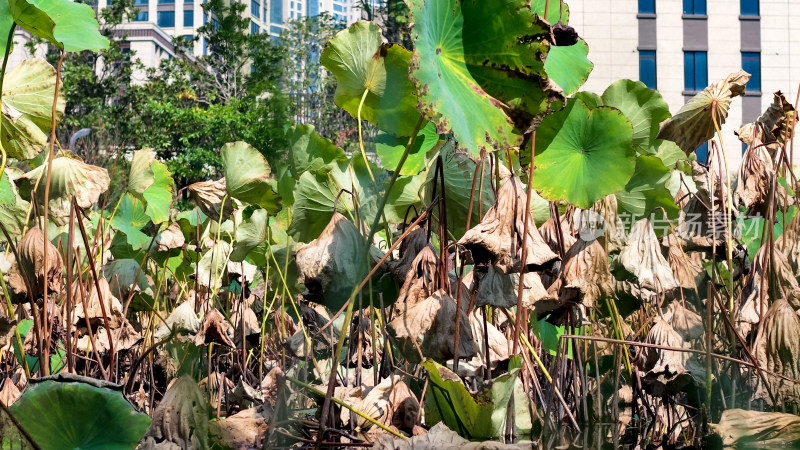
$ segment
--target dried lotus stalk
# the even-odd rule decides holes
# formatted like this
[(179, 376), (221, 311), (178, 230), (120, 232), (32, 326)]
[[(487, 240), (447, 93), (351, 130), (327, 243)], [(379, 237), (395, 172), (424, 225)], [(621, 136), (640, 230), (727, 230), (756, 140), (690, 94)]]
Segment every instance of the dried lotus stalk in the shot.
[(662, 254), (660, 243), (651, 223), (648, 219), (644, 218), (634, 224), (628, 237), (628, 242), (615, 260), (616, 265), (621, 267), (636, 280), (637, 284), (643, 288), (659, 293), (677, 289), (679, 285), (667, 261)]
[[(644, 384), (650, 388), (650, 393), (655, 396), (661, 396), (668, 392), (672, 393), (679, 392), (691, 381), (691, 377), (686, 368), (690, 354), (682, 351), (648, 347), (643, 349), (641, 357), (636, 360), (637, 366), (644, 376)], [(688, 346), (679, 333), (665, 320), (657, 318), (645, 340), (646, 343), (675, 348), (684, 348)]]
[[(205, 181), (193, 183), (187, 187), (189, 193), (197, 205), (204, 214), (215, 221), (224, 220), (230, 216), (234, 209), (231, 198), (227, 196), (225, 180), (226, 179), (222, 178), (214, 181)], [(226, 200), (223, 206), (223, 199)]]
[[(456, 303), (454, 299), (443, 290), (438, 290), (425, 300), (412, 305), (406, 302), (397, 305), (397, 315), (388, 325), (389, 335), (396, 342), (397, 346), (408, 361), (414, 363), (418, 363), (427, 358), (433, 359), (443, 364), (453, 357), (455, 329)], [(470, 358), (476, 355), (476, 350), (468, 318), (464, 306), (458, 315), (460, 320), (459, 333), (459, 358)]]
[[(479, 279), (475, 303), (475, 307), (490, 305), (498, 307), (513, 307), (517, 306), (520, 273), (505, 274), (491, 266), (485, 274), (476, 274)], [(538, 300), (549, 297), (543, 284), (540, 274), (535, 272), (525, 273), (524, 280), (525, 286), (523, 290), (523, 306), (531, 308)]]
[[(800, 378), (800, 319), (790, 304), (783, 298), (773, 303), (766, 315), (760, 327), (754, 345), (756, 362), (764, 369), (795, 379)], [(770, 391), (785, 402), (797, 405), (800, 401), (800, 385), (772, 376), (767, 376)], [(758, 378), (758, 387), (753, 398), (770, 400), (765, 387)]]
[[(41, 297), (46, 289), (50, 293), (58, 293), (62, 286), (62, 279), (63, 263), (60, 254), (57, 249), (49, 240), (45, 239), (43, 234), (37, 226), (28, 230), (18, 246), (19, 261), (16, 261), (16, 267), (32, 298), (37, 299)], [(45, 247), (47, 252), (47, 268), (44, 267), (44, 251)]]
[[(744, 281), (741, 296), (742, 302), (736, 316), (737, 327), (743, 335), (747, 335), (758, 324), (769, 308), (770, 300), (785, 298), (794, 308), (800, 308), (800, 287), (784, 254), (776, 249), (770, 262), (770, 246), (765, 245), (757, 252), (750, 270)], [(774, 275), (777, 285), (771, 284), (770, 274)]]
[[(471, 229), (459, 240), (459, 244), (466, 248), (471, 254), (476, 265), (483, 266), (493, 265), (504, 273), (520, 272), (522, 265), (521, 261), (526, 197), (523, 185), (516, 177), (512, 177), (498, 190), (496, 202), (480, 223)], [(528, 222), (528, 237), (524, 240), (527, 248), (525, 266), (532, 270), (550, 267), (558, 257), (541, 237), (531, 216)]]
[(387, 262), (387, 266), (393, 275), (400, 283), (404, 282), (412, 263), (416, 257), (425, 247), (429, 245), (425, 229), (421, 227), (417, 227), (407, 235), (400, 244), (399, 253), (400, 257), (399, 259)]
[(353, 223), (348, 220), (341, 214), (336, 212), (319, 237), (298, 251), (295, 258), (298, 270), (298, 282), (304, 284), (308, 290), (307, 299), (327, 306), (334, 309), (338, 309), (348, 300), (353, 289), (360, 281), (358, 264), (363, 252), (363, 239)]
[(568, 302), (579, 303), (587, 307), (593, 307), (597, 301), (613, 296), (613, 278), (610, 272), (610, 267), (607, 253), (597, 240), (587, 242), (580, 239), (569, 249), (562, 265), (562, 274), (548, 290), (548, 298), (539, 300), (535, 305), (537, 313), (552, 311), (562, 306)]

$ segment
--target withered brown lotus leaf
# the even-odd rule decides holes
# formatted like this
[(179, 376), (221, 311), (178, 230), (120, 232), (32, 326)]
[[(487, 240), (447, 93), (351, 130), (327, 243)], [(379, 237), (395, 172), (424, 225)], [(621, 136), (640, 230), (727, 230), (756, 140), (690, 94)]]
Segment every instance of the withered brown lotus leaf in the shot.
[(165, 229), (158, 234), (155, 241), (157, 245), (157, 250), (163, 252), (169, 251), (169, 250), (183, 247), (185, 243), (185, 238), (179, 224), (173, 222)]
[[(485, 274), (476, 273), (478, 280), (478, 286), (475, 301), (475, 306), (480, 307), (488, 305), (499, 307), (517, 307), (520, 273), (505, 274), (491, 265)], [(524, 275), (524, 285), (522, 302), (524, 307), (532, 307), (538, 300), (549, 297), (543, 284), (540, 274), (536, 272), (529, 272)]]
[(675, 331), (687, 342), (698, 338), (702, 336), (704, 332), (704, 326), (702, 317), (695, 312), (687, 308), (683, 301), (675, 300), (668, 307), (663, 316), (666, 321), (670, 323)]
[(114, 296), (106, 279), (100, 278), (96, 281), (100, 288), (99, 295), (94, 283), (90, 283), (90, 289), (87, 294), (85, 310), (82, 300), (77, 299), (74, 316), (74, 323), (79, 326), (85, 326), (85, 319), (88, 319), (92, 326), (105, 326), (103, 307), (107, 316), (109, 326), (111, 330), (115, 330), (121, 326), (124, 319), (122, 313), (123, 307), (119, 299)]
[(194, 338), (195, 345), (201, 346), (212, 342), (234, 348), (236, 348), (229, 335), (233, 333), (233, 327), (227, 321), (223, 315), (216, 309), (210, 309), (205, 315), (200, 329)]
[(800, 214), (796, 214), (789, 223), (780, 238), (776, 242), (776, 248), (780, 250), (784, 255), (793, 271), (795, 278), (800, 279)]
[(794, 107), (785, 98), (782, 92), (778, 91), (773, 94), (773, 101), (770, 105), (758, 118), (755, 122), (747, 124), (735, 132), (738, 138), (749, 147), (752, 147), (754, 140), (758, 140), (771, 147), (773, 143), (786, 142), (789, 120), (794, 114)]
[(238, 304), (234, 306), (234, 310), (230, 317), (235, 330), (234, 335), (234, 340), (237, 346), (241, 347), (241, 342), (242, 336), (244, 333), (245, 339), (250, 340), (250, 336), (259, 336), (261, 333), (261, 326), (258, 318), (252, 308), (245, 306), (243, 312), (241, 312), (242, 306)]
[(354, 224), (341, 214), (336, 212), (318, 238), (296, 252), (296, 262), (298, 270), (298, 282), (304, 284), (308, 290), (307, 299), (327, 306), (335, 310), (339, 309), (349, 298), (353, 289), (360, 281), (358, 263), (363, 253), (363, 239)]
[(114, 340), (114, 347), (115, 351), (121, 351), (128, 350), (138, 344), (141, 339), (141, 334), (133, 328), (133, 326), (124, 318), (122, 325), (116, 329), (112, 330), (112, 336)]
[(730, 409), (724, 411), (718, 424), (710, 424), (711, 430), (722, 438), (722, 443), (725, 447), (742, 448), (750, 448), (754, 446), (761, 448), (797, 448), (800, 443), (800, 417), (792, 414), (777, 412), (764, 412), (752, 410)]
[[(695, 161), (692, 161), (692, 178), (698, 190), (693, 194), (681, 211), (675, 232), (678, 236), (674, 237), (669, 236), (665, 239), (681, 238), (685, 243), (684, 249), (691, 251), (699, 249), (706, 250), (711, 249), (716, 239), (717, 246), (724, 246), (727, 228), (724, 222), (725, 212), (726, 191), (724, 183), (716, 173), (708, 170)], [(734, 221), (738, 213), (735, 208), (732, 212)], [(669, 246), (670, 242), (664, 245)]]
[(6, 317), (0, 314), (0, 348), (4, 347), (10, 343), (16, 329), (17, 325), (17, 321)]
[(6, 377), (1, 390), (0, 391), (0, 403), (7, 408), (11, 407), (21, 396), (22, 394), (13, 381), (10, 377)]
[[(196, 204), (205, 215), (215, 221), (224, 220), (228, 218), (234, 210), (233, 201), (227, 194), (225, 182), (225, 177), (217, 180), (197, 182), (192, 184), (187, 187), (189, 193), (192, 197)], [(226, 200), (223, 206), (223, 199)]]
[[(410, 434), (416, 424), (417, 415), (420, 407), (419, 403), (407, 385), (397, 375), (391, 375), (369, 390), (365, 396), (355, 405), (358, 410), (386, 426), (392, 426)], [(361, 417), (357, 417), (356, 422), (359, 427), (366, 430), (371, 427), (372, 423)]]
[[(17, 267), (32, 297), (38, 299), (43, 295), (46, 288), (49, 294), (59, 292), (62, 286), (62, 280), (63, 262), (57, 249), (49, 240), (45, 239), (43, 234), (37, 226), (28, 230), (18, 245), (19, 262), (17, 260)], [(44, 252), (46, 248), (47, 254), (47, 267), (44, 267)]]
[(436, 289), (436, 277), (437, 263), (438, 259), (431, 246), (426, 246), (416, 255), (407, 271), (405, 281), (402, 286), (396, 304), (400, 304), (405, 303), (410, 307), (430, 297)]
[[(539, 229), (540, 235), (554, 253), (559, 254), (559, 248), (558, 231), (556, 226), (556, 222), (551, 216)], [(569, 231), (569, 226), (564, 217), (559, 219), (562, 238), (565, 254), (569, 249), (577, 240)]]
[[(428, 298), (415, 304), (410, 304), (406, 302), (396, 304), (397, 309), (395, 318), (388, 325), (389, 333), (402, 353), (409, 362), (418, 363), (424, 358), (431, 358), (441, 363), (445, 362), (453, 357), (455, 329), (456, 323), (456, 301), (443, 290), (437, 290)], [(458, 315), (460, 321), (459, 332), (459, 358), (469, 358), (477, 354), (467, 315), (465, 312), (467, 304)]]
[(9, 296), (13, 303), (20, 303), (29, 301), (27, 286), (18, 265), (14, 254), (10, 253), (7, 257), (7, 259), (9, 266), (8, 270), (4, 273), (4, 277), (7, 284)]
[(208, 425), (209, 437), (211, 443), (224, 448), (258, 448), (268, 428), (275, 410), (269, 405), (263, 404), (258, 406), (249, 408), (232, 415), (216, 421), (209, 421)]
[[(759, 330), (754, 344), (756, 360), (761, 367), (770, 371), (792, 378), (800, 378), (800, 319), (790, 304), (784, 298), (774, 302), (765, 316)], [(767, 381), (772, 392), (776, 397), (781, 398), (783, 403), (797, 405), (800, 401), (800, 385), (775, 377), (767, 375)], [(756, 391), (753, 397), (770, 401), (766, 388), (758, 378)]]
[(689, 252), (682, 249), (681, 244), (677, 243), (668, 247), (667, 256), (667, 260), (678, 283), (681, 288), (691, 290), (696, 289), (704, 277), (703, 256), (702, 252)]
[(175, 381), (167, 390), (166, 394), (153, 413), (153, 420), (141, 444), (141, 449), (173, 448), (190, 449), (208, 449), (208, 403), (199, 387), (189, 375), (184, 375)]
[(403, 283), (405, 280), (412, 263), (421, 250), (429, 245), (425, 229), (421, 227), (417, 227), (407, 235), (400, 244), (399, 251), (400, 259), (387, 262), (388, 268), (392, 274), (399, 283)]
[[(772, 301), (782, 298), (786, 299), (795, 309), (800, 309), (800, 287), (784, 254), (775, 248), (770, 259), (770, 246), (764, 245), (756, 254), (750, 270), (744, 281), (741, 296), (742, 302), (736, 316), (737, 327), (743, 335), (747, 335), (766, 313)], [(770, 275), (775, 276), (771, 282)]]
[[(504, 334), (500, 331), (489, 321), (486, 321), (489, 347), (489, 356), (493, 367), (500, 361), (508, 360), (510, 356), (510, 350), (509, 341)], [(482, 365), (486, 367), (487, 362), (485, 360), (486, 350), (484, 338), (484, 323), (481, 310), (476, 308), (469, 316), (473, 336), (475, 339), (475, 345), (478, 352), (477, 357)]]
[(604, 298), (613, 297), (613, 278), (610, 271), (610, 266), (607, 253), (600, 243), (596, 239), (588, 242), (579, 239), (568, 251), (562, 264), (562, 275), (548, 288), (548, 298), (540, 299), (535, 305), (537, 313), (549, 312), (556, 309), (568, 302), (580, 303), (587, 307), (594, 307), (595, 303)]
[[(734, 204), (743, 205), (748, 209), (748, 214), (754, 214), (762, 210), (769, 200), (771, 180), (775, 170), (773, 161), (766, 147), (762, 146), (760, 140), (756, 138), (753, 145), (746, 150), (743, 156), (734, 190)], [(783, 196), (776, 191), (775, 198), (782, 200)]]
[[(650, 393), (655, 396), (660, 396), (665, 394), (679, 392), (691, 381), (691, 377), (686, 368), (690, 353), (666, 349), (646, 347), (642, 349), (641, 357), (636, 360), (637, 366), (644, 376), (645, 385), (649, 387)], [(657, 317), (645, 340), (646, 343), (675, 348), (683, 348), (688, 346), (679, 333), (666, 321)]]
[(666, 259), (662, 253), (660, 243), (651, 223), (648, 219), (644, 218), (634, 224), (628, 237), (628, 241), (615, 260), (615, 270), (622, 269), (635, 279), (638, 285), (646, 289), (659, 293), (677, 289), (679, 285)]
[[(522, 249), (526, 196), (523, 184), (515, 177), (511, 177), (498, 191), (496, 202), (479, 224), (471, 229), (459, 240), (459, 244), (469, 250), (476, 265), (481, 266), (493, 264), (504, 273), (520, 272), (522, 265)], [(527, 248), (525, 265), (532, 270), (549, 267), (558, 257), (541, 237), (531, 216), (528, 222), (528, 235), (525, 241)]]

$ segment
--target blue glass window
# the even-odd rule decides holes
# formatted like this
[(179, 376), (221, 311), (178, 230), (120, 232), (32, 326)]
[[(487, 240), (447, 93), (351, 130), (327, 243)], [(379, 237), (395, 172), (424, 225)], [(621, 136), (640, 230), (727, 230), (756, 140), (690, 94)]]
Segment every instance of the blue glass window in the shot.
[(760, 12), (759, 4), (759, 0), (740, 0), (740, 14), (744, 16), (758, 16)]
[(698, 91), (704, 89), (708, 83), (708, 75), (707, 52), (703, 51), (686, 51), (684, 54), (684, 65), (685, 91)]
[(183, 15), (183, 26), (186, 27), (193, 27), (194, 25), (194, 14), (193, 10), (189, 9), (191, 10), (184, 10)]
[(656, 67), (656, 50), (639, 50), (639, 78), (649, 89), (656, 89), (657, 84)]
[(343, 9), (341, 5), (337, 4), (333, 4), (333, 10), (337, 12), (342, 12)]
[(251, 34), (257, 34), (260, 32), (260, 28), (256, 23), (252, 22), (251, 21), (250, 28)]
[(145, 22), (149, 20), (149, 13), (146, 11), (139, 11), (133, 20), (139, 22)]
[(158, 26), (165, 28), (171, 28), (175, 26), (175, 11), (157, 11), (157, 22)]
[(175, 2), (175, 0), (158, 0), (158, 4), (174, 4)]
[(644, 14), (655, 14), (655, 0), (639, 0), (638, 4), (639, 8), (638, 12)]
[(282, 30), (280, 27), (274, 25), (270, 27), (270, 33), (276, 36), (278, 36), (281, 34)]
[(703, 164), (707, 164), (709, 151), (709, 145), (707, 141), (697, 148), (695, 152), (697, 157), (697, 161)]
[(149, 3), (148, 0), (134, 0), (134, 5), (147, 5)]
[(751, 77), (746, 86), (746, 90), (760, 92), (761, 90), (761, 69), (760, 52), (742, 52), (742, 69), (751, 74)]
[(251, 15), (257, 18), (261, 18), (260, 17), (261, 6), (260, 3), (254, 0), (251, 0)]
[(310, 16), (315, 16), (319, 14), (319, 3), (315, 0), (308, 0), (307, 10), (307, 14)]
[(270, 22), (278, 24), (283, 24), (283, 1), (271, 1), (270, 8)]
[(707, 15), (706, 0), (683, 0), (683, 13), (689, 15)]

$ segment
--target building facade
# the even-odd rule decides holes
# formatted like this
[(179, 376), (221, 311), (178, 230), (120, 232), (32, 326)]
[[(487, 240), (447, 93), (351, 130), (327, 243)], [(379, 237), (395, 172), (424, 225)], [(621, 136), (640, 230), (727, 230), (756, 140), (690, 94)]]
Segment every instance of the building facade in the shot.
[[(611, 83), (620, 78), (639, 80), (660, 92), (668, 103), (673, 114), (691, 97), (706, 86), (742, 68), (752, 75), (744, 97), (735, 97), (722, 133), (723, 144), (733, 170), (739, 166), (743, 150), (733, 131), (757, 118), (773, 101), (773, 93), (780, 90), (791, 103), (795, 104), (800, 78), (800, 43), (794, 44), (792, 39), (800, 30), (800, 8), (791, 0), (569, 0), (570, 23), (587, 42), (590, 48), (589, 59), (596, 65), (583, 89), (601, 93)], [(702, 158), (708, 148), (700, 148), (697, 156)], [(794, 163), (800, 163), (799, 151)]]

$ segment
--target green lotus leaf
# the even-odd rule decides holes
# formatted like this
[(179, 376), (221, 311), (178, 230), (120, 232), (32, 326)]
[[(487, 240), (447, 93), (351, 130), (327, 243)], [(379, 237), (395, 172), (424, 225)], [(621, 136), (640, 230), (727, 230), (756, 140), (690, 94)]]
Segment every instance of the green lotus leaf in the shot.
[[(4, 405), (0, 404), (0, 448), (4, 449), (27, 450), (34, 450), (39, 449), (31, 440), (27, 434), (18, 424)], [(0, 8), (0, 14), (2, 14), (2, 8)], [(6, 380), (11, 379), (7, 377)]]
[(609, 106), (619, 109), (631, 122), (634, 131), (633, 136), (634, 147), (640, 153), (652, 155), (654, 142), (659, 131), (660, 123), (671, 117), (668, 105), (657, 91), (650, 89), (640, 81), (624, 80), (618, 80), (608, 87), (602, 96), (602, 105)]
[(277, 213), (281, 208), (280, 197), (274, 189), (270, 166), (264, 157), (258, 150), (246, 143), (240, 141), (238, 142), (225, 144), (220, 152), (225, 176), (226, 190), (231, 197), (255, 205), (260, 205), (271, 214)]
[(550, 79), (556, 82), (562, 89), (564, 95), (568, 96), (576, 92), (586, 81), (594, 66), (592, 62), (587, 58), (589, 52), (589, 48), (585, 41), (579, 38), (576, 44), (569, 46), (554, 46), (550, 48), (545, 64), (545, 69)]
[(173, 200), (174, 188), (174, 183), (168, 168), (162, 161), (154, 161), (152, 168), (154, 175), (154, 182), (144, 191), (143, 196), (146, 202), (146, 213), (151, 219), (154, 224), (159, 224), (169, 219), (170, 211), (170, 206)]
[[(531, 10), (539, 16), (544, 18), (548, 23), (553, 24), (560, 23), (567, 24), (569, 19), (569, 7), (564, 1), (560, 2), (560, 8), (555, 0), (531, 0), (530, 5)], [(545, 9), (549, 3), (549, 8), (547, 12), (547, 17), (545, 17)]]
[(156, 155), (155, 151), (149, 148), (145, 148), (134, 152), (128, 178), (128, 192), (141, 198), (145, 191), (155, 180), (155, 175), (152, 166), (155, 161)]
[(109, 41), (99, 32), (99, 25), (92, 7), (87, 4), (79, 3), (68, 0), (9, 0), (10, 11), (13, 18), (18, 25), (34, 35), (47, 40), (60, 49), (69, 52), (88, 50), (98, 51), (109, 48)]
[[(63, 342), (59, 340), (58, 344), (59, 346), (56, 351), (51, 352), (50, 361), (50, 369), (51, 373), (56, 373), (65, 367), (67, 361), (66, 354), (63, 349)], [(31, 372), (38, 370), (40, 359), (38, 356), (32, 356), (25, 353), (16, 340), (12, 340), (12, 344), (14, 348), (14, 354), (18, 361), (22, 364), (22, 360), (23, 354)], [(24, 319), (19, 322), (17, 329), (23, 342), (33, 326), (33, 319)]]
[[(74, 155), (68, 154), (53, 159), (50, 186), (49, 211), (50, 216), (57, 225), (65, 225), (71, 211), (70, 206), (73, 196), (80, 208), (87, 209), (97, 202), (103, 192), (108, 190), (110, 179), (106, 169), (84, 163)], [(15, 180), (20, 189), (20, 193), (24, 198), (29, 199), (34, 191), (40, 206), (44, 204), (47, 163), (20, 176)]]
[[(477, 163), (465, 153), (456, 151), (454, 142), (450, 139), (442, 147), (440, 151), (443, 160), (444, 184), (444, 190), (446, 201), (448, 228), (450, 232), (457, 240), (466, 232), (465, 228), (473, 180)], [(480, 212), (486, 213), (496, 201), (492, 187), (492, 179), (494, 175), (487, 156), (484, 169), (482, 181), (480, 177), (480, 169), (476, 185), (470, 226), (477, 225), (482, 218)], [(428, 170), (423, 198), (432, 198), (433, 178), (435, 174), (435, 170)], [(438, 210), (434, 208), (434, 216), (438, 218)]]
[(243, 213), (243, 218), (240, 224), (236, 227), (235, 240), (232, 252), (230, 256), (231, 261), (240, 262), (244, 260), (251, 251), (266, 240), (267, 234), (268, 215), (266, 210), (260, 209), (251, 210), (248, 207)]
[(383, 44), (379, 27), (371, 22), (361, 21), (338, 33), (326, 45), (319, 62), (335, 75), (337, 82), (334, 103), (356, 118), (364, 93), (367, 92), (361, 111), (361, 118), (367, 120), (381, 130), (400, 136), (410, 136), (421, 116), (417, 108), (417, 96), (413, 85), (408, 78), (408, 69), (411, 52), (396, 44)]
[[(8, 233), (11, 237), (23, 235), (23, 230), (26, 224), (26, 220), (27, 212), (30, 206), (29, 202), (22, 199), (19, 194), (16, 185), (9, 180), (14, 176), (14, 169), (7, 168), (5, 173), (0, 180), (0, 223), (2, 223)], [(6, 242), (6, 237), (4, 233), (0, 233), (0, 242)]]
[(342, 162), (347, 160), (347, 156), (344, 151), (336, 146), (329, 140), (318, 135), (313, 125), (295, 125), (287, 132), (287, 138), (290, 143), (290, 154), (289, 161), (292, 174), (296, 177), (307, 171), (315, 172), (328, 170), (327, 165), (333, 162)]
[(544, 61), (549, 48), (550, 26), (532, 13), (525, 0), (509, 0), (502, 2), (446, 0), (408, 0), (413, 23), (412, 38), (416, 47), (410, 65), (410, 75), (419, 95), (419, 107), (425, 118), (434, 122), (441, 135), (452, 131), (456, 140), (474, 156), (479, 155), (481, 150), (491, 151), (497, 148), (507, 148), (520, 144), (523, 137), (512, 117), (520, 121), (524, 131), (529, 126), (528, 119), (547, 110), (551, 97), (558, 95), (546, 89)]
[(122, 198), (118, 208), (110, 223), (112, 228), (125, 234), (128, 243), (134, 250), (138, 250), (149, 244), (152, 238), (143, 232), (142, 228), (150, 222), (150, 218), (146, 215), (146, 207), (143, 201), (126, 193)]
[(655, 140), (652, 149), (657, 157), (661, 160), (664, 165), (668, 167), (673, 168), (678, 161), (687, 160), (687, 156), (674, 142), (666, 140)]
[(153, 291), (151, 282), (148, 278), (144, 268), (140, 269), (141, 265), (140, 261), (133, 259), (117, 259), (106, 264), (103, 269), (113, 295), (123, 302), (125, 302), (131, 293), (134, 293), (129, 307), (136, 311), (152, 311), (153, 307)]
[(537, 129), (535, 148), (535, 167), (533, 186), (545, 198), (552, 201), (565, 200), (583, 209), (589, 209), (596, 200), (625, 187), (635, 170), (635, 153), (632, 141), (633, 129), (631, 124), (619, 110), (609, 107), (590, 109), (580, 100), (571, 99), (563, 110), (546, 117)]
[(496, 378), (478, 394), (472, 395), (457, 376), (448, 369), (431, 360), (420, 363), (428, 372), (430, 382), (428, 395), (425, 402), (426, 422), (430, 427), (440, 421), (464, 437), (471, 439), (480, 439), (495, 438), (504, 435), (508, 406), (521, 365), (520, 356), (513, 356), (509, 362), (509, 371)]
[(212, 248), (206, 251), (202, 256), (197, 264), (197, 282), (202, 285), (215, 290), (223, 286), (223, 278), (227, 273), (227, 265), (230, 259), (232, 248), (228, 242), (221, 240), (215, 243)]
[[(623, 190), (617, 192), (618, 210), (628, 212), (632, 220), (625, 222), (630, 225), (653, 212), (651, 219), (654, 223), (664, 219), (664, 211), (654, 209), (661, 206), (666, 211), (668, 220), (676, 219), (681, 209), (675, 204), (674, 199), (666, 185), (670, 178), (671, 172), (658, 157), (641, 155), (636, 160), (635, 172)], [(664, 227), (658, 227), (660, 231)]]
[[(329, 171), (325, 173), (304, 172), (297, 181), (294, 192), (295, 200), (291, 224), (287, 232), (297, 242), (309, 242), (318, 237), (333, 215), (334, 204), (338, 195), (337, 211), (353, 219), (356, 213), (356, 204), (350, 194), (344, 191), (339, 195), (342, 189), (355, 193), (358, 201), (358, 213), (362, 221), (370, 224), (377, 213), (377, 201), (379, 196), (372, 183), (360, 153), (351, 159), (352, 177), (347, 163), (332, 164)], [(369, 164), (372, 172), (377, 178), (377, 185), (382, 186), (387, 178), (385, 172), (373, 164)]]
[[(56, 80), (56, 71), (45, 60), (34, 58), (24, 61), (7, 73), (3, 84), (2, 103), (2, 131), (0, 135), (0, 142), (10, 158), (25, 160), (35, 157), (48, 147), (48, 141), (52, 126), (52, 111)], [(60, 121), (63, 116), (65, 105), (63, 87), (60, 87), (58, 101), (56, 107), (56, 122)]]
[[(402, 223), (408, 218), (413, 218), (416, 214), (413, 213), (412, 205), (419, 212), (423, 207), (423, 187), (426, 181), (428, 175), (427, 170), (415, 175), (403, 176), (398, 177), (389, 195), (384, 211), (387, 220), (391, 223)], [(412, 208), (412, 212), (406, 218), (406, 213)]]
[(132, 406), (126, 401), (121, 392), (80, 382), (61, 382), (48, 380), (40, 383), (33, 384), (10, 409), (14, 417), (37, 444), (41, 448), (54, 449), (133, 449), (146, 432), (151, 422), (147, 415), (135, 412)]
[[(420, 131), (408, 156), (400, 172), (400, 175), (416, 175), (425, 165), (427, 153), (434, 148), (439, 141), (439, 136), (433, 123), (429, 122)], [(379, 157), (384, 168), (391, 171), (395, 170), (405, 150), (409, 138), (405, 137), (399, 138), (391, 134), (380, 132), (375, 139), (376, 152)]]
[(673, 141), (688, 155), (694, 152), (698, 147), (712, 138), (716, 132), (716, 126), (721, 128), (727, 118), (732, 98), (744, 95), (746, 85), (752, 75), (741, 70), (731, 74), (726, 78), (706, 88), (684, 104), (678, 112), (662, 126), (656, 138)]
[(7, 40), (12, 27), (15, 25), (13, 17), (11, 14), (10, 6), (7, 1), (2, 1), (0, 4), (0, 37), (0, 54), (4, 55), (8, 44), (11, 45), (13, 51), (13, 37), (9, 43)]

